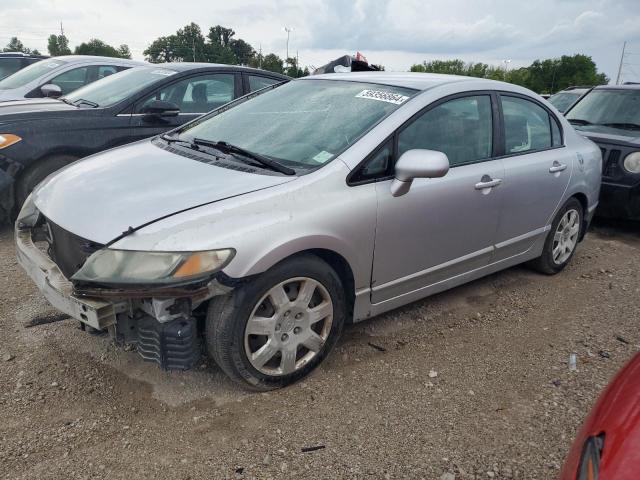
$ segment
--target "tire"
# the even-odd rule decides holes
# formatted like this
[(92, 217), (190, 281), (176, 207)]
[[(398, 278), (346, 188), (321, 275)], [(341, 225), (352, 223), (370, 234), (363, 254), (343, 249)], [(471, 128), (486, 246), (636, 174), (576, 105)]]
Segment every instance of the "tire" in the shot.
[(30, 167), (21, 175), (16, 183), (15, 192), (15, 206), (14, 211), (18, 212), (28, 196), (37, 185), (48, 176), (58, 170), (78, 159), (68, 155), (56, 155), (39, 161)]
[[(562, 271), (571, 260), (574, 254), (582, 234), (584, 213), (582, 205), (577, 199), (572, 197), (563, 206), (558, 212), (552, 223), (551, 229), (546, 239), (543, 249), (542, 255), (529, 263), (532, 268), (544, 274), (553, 275)], [(567, 226), (560, 228), (560, 224), (566, 218), (568, 218), (569, 223), (574, 226), (573, 232), (569, 236), (567, 244), (566, 235), (562, 241), (565, 246), (564, 253), (560, 255), (554, 254), (554, 250), (558, 245), (558, 240), (557, 235), (560, 235), (563, 239), (561, 231), (567, 231)], [(566, 249), (571, 246), (570, 252)], [(577, 231), (574, 230), (577, 225)], [(572, 216), (570, 212), (574, 212)]]
[[(321, 363), (334, 346), (342, 331), (346, 314), (346, 298), (342, 283), (336, 272), (324, 261), (314, 255), (306, 254), (283, 261), (225, 296), (214, 298), (209, 305), (206, 322), (206, 343), (209, 354), (222, 370), (233, 380), (254, 390), (265, 391), (284, 387), (306, 376)], [(306, 309), (298, 295), (312, 289)], [(288, 295), (281, 298), (281, 307), (276, 308), (273, 299), (279, 291)], [(257, 327), (266, 329), (269, 334), (250, 335)], [(267, 362), (260, 366), (261, 359), (267, 358)], [(303, 343), (311, 345), (316, 351), (306, 347)], [(260, 357), (256, 352), (261, 350), (264, 355)], [(314, 318), (325, 318), (312, 323)], [(331, 311), (331, 315), (321, 316)]]

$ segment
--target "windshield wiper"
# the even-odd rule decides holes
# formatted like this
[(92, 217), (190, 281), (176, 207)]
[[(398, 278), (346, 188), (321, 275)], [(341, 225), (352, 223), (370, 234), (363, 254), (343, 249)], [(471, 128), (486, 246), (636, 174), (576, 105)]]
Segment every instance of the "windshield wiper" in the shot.
[(213, 141), (197, 138), (193, 138), (193, 144), (217, 149), (225, 153), (237, 154), (256, 161), (262, 165), (280, 173), (287, 175), (295, 175), (296, 171), (289, 167), (283, 165), (267, 157), (250, 151), (238, 146), (230, 144), (224, 141)]
[(569, 123), (573, 124), (574, 123), (578, 124), (579, 125), (592, 125), (593, 123), (587, 120), (574, 118), (576, 119), (571, 118), (573, 119), (568, 119)]
[(73, 104), (79, 107), (81, 105), (86, 105), (92, 108), (96, 108), (100, 105), (96, 103), (85, 99), (80, 99), (76, 101)]
[(635, 130), (640, 130), (640, 124), (625, 122), (614, 122), (612, 123), (602, 123), (601, 125), (609, 127), (624, 129)]
[(60, 97), (59, 100), (69, 105), (75, 106), (76, 105), (65, 97)]

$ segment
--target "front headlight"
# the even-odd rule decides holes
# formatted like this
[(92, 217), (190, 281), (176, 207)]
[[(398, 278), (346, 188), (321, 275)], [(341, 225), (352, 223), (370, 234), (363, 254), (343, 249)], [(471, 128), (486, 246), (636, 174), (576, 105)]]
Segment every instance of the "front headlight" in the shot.
[(635, 152), (626, 156), (623, 163), (624, 167), (628, 172), (633, 173), (640, 173), (640, 152)]
[(169, 284), (198, 278), (214, 273), (225, 267), (231, 260), (236, 252), (232, 249), (228, 249), (194, 252), (161, 252), (116, 250), (106, 248), (93, 253), (87, 260), (80, 270), (73, 275), (72, 279), (78, 281), (94, 282), (110, 284)]
[(34, 203), (32, 194), (30, 194), (25, 201), (18, 215), (16, 222), (17, 228), (20, 229), (29, 228), (35, 226), (38, 220), (40, 214)]
[(3, 149), (21, 141), (23, 139), (15, 134), (0, 133), (0, 149)]

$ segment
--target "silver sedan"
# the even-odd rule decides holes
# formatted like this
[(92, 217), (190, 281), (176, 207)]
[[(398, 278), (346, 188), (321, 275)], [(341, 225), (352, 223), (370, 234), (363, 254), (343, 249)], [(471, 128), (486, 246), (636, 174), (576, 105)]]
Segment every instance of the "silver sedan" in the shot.
[(598, 147), (577, 133), (555, 109), (532, 92), (506, 83), (462, 77), (421, 74), (369, 72), (314, 76), (244, 97), (168, 134), (102, 153), (71, 165), (44, 181), (26, 202), (15, 227), (19, 261), (52, 304), (91, 328), (109, 330), (118, 344), (134, 344), (143, 357), (169, 369), (189, 369), (206, 351), (232, 379), (261, 390), (282, 387), (307, 375), (330, 353), (346, 323), (359, 321), (525, 261), (546, 275), (560, 272), (571, 259), (597, 207), (602, 159)]

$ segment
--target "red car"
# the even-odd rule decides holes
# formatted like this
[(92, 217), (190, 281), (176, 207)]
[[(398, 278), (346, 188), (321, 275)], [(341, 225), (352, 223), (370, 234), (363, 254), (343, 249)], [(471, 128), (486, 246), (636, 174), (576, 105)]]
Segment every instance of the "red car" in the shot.
[(560, 475), (560, 480), (640, 480), (640, 354), (636, 354), (633, 358), (616, 376), (601, 395), (573, 444)]

